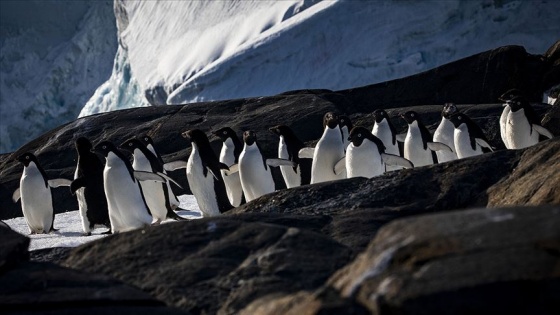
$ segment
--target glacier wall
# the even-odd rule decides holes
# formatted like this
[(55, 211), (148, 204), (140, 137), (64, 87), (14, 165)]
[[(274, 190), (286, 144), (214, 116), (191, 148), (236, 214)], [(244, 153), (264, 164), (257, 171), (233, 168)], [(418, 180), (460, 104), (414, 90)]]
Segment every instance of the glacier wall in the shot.
[(0, 152), (9, 152), (44, 132), (76, 118), (85, 104), (92, 96), (97, 87), (107, 80), (111, 73), (111, 69), (117, 48), (117, 35), (112, 1), (2, 1), (0, 3)]

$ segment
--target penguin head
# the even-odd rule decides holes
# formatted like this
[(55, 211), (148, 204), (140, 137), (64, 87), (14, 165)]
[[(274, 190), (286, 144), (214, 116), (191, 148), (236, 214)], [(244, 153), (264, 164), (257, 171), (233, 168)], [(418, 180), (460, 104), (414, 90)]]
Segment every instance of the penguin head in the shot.
[(340, 128), (347, 127), (348, 130), (351, 130), (353, 127), (352, 123), (349, 117), (344, 115), (340, 115), (339, 117), (338, 115), (339, 124)]
[(466, 123), (467, 118), (466, 117), (464, 114), (460, 113), (459, 113), (455, 115), (454, 115), (449, 118), (450, 120), (453, 124), (455, 128), (459, 128), (462, 124)]
[(29, 166), (30, 162), (34, 162), (36, 165), (38, 164), (37, 159), (35, 155), (29, 152), (27, 152), (22, 154), (17, 157), (17, 161), (18, 161), (24, 165), (25, 167)]
[(371, 134), (371, 132), (366, 129), (366, 128), (358, 126), (359, 127), (354, 127), (350, 132), (348, 137), (348, 141), (351, 141), (353, 145), (357, 147), (361, 145), (363, 143), (364, 139), (368, 138)]
[(517, 97), (522, 96), (523, 96), (523, 92), (521, 90), (517, 89), (514, 88), (509, 90), (504, 93), (498, 98), (499, 100), (504, 102), (508, 102)]
[(256, 142), (257, 138), (256, 139), (256, 134), (254, 131), (248, 130), (243, 133), (243, 140), (246, 145), (252, 145)]
[(153, 139), (148, 135), (144, 135), (138, 138), (143, 144), (147, 146), (151, 144), (153, 147)]
[(455, 104), (453, 103), (445, 103), (441, 114), (443, 118), (451, 119), (449, 118), (459, 112)]
[(383, 121), (383, 119), (385, 119), (389, 120), (388, 114), (382, 109), (378, 109), (373, 112), (373, 115), (376, 123), (379, 123)]
[(204, 132), (199, 129), (192, 129), (186, 131), (181, 134), (183, 137), (191, 142), (196, 144), (199, 146), (204, 143), (208, 143), (209, 145), (209, 141), (208, 138)]
[(412, 124), (413, 122), (418, 120), (418, 114), (414, 111), (408, 111), (405, 113), (400, 115), (408, 124)]
[(109, 141), (102, 141), (102, 142), (98, 144), (93, 148), (93, 152), (102, 156), (106, 158), (109, 153), (110, 152), (117, 152), (117, 149), (113, 143)]
[(529, 102), (522, 96), (517, 96), (511, 99), (512, 100), (507, 101), (507, 103), (510, 107), (512, 112), (515, 112), (529, 105)]
[(76, 150), (77, 148), (78, 153), (84, 153), (91, 152), (92, 148), (93, 147), (91, 143), (87, 138), (83, 137), (79, 137), (75, 142)]
[(333, 129), (337, 127), (339, 123), (338, 117), (335, 113), (331, 112), (327, 112), (324, 116), (323, 121), (323, 128), (324, 130), (327, 126), (331, 129)]
[(139, 140), (135, 138), (131, 138), (131, 139), (124, 141), (119, 147), (124, 150), (132, 153), (136, 149), (141, 149), (146, 146)]
[(280, 137), (280, 136), (284, 136), (285, 137), (289, 132), (290, 134), (291, 130), (288, 126), (284, 125), (279, 125), (269, 128), (269, 132), (270, 131)]
[(232, 128), (228, 127), (223, 127), (213, 132), (214, 135), (218, 137), (223, 141), (225, 141), (229, 138), (231, 138), (233, 139), (236, 135)]

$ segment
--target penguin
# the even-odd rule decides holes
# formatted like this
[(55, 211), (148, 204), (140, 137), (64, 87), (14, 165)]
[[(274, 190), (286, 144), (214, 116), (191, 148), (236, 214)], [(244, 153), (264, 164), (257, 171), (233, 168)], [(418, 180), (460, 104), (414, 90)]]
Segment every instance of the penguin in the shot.
[(513, 98), (524, 95), (520, 90), (514, 88), (507, 91), (501, 95), (498, 99), (504, 102), (503, 106), (504, 108), (500, 117), (500, 133), (502, 140), (504, 144), (507, 149), (513, 149), (509, 143), (509, 141), (506, 136), (506, 132), (507, 122), (508, 116), (511, 111), (511, 106), (510, 108), (509, 103)]
[(94, 147), (94, 152), (104, 157), (106, 161), (103, 173), (104, 188), (107, 200), (109, 216), (111, 225), (111, 230), (113, 234), (132, 230), (150, 225), (152, 222), (152, 217), (143, 196), (139, 182), (141, 180), (154, 180), (165, 181), (162, 177), (157, 174), (139, 171), (134, 171), (132, 166), (128, 159), (118, 150), (114, 144), (108, 141), (103, 141)]
[(458, 113), (457, 107), (452, 103), (445, 103), (443, 109), (441, 113), (442, 118), (440, 123), (434, 133), (433, 137), (433, 141), (445, 144), (454, 151), (441, 150), (436, 152), (438, 163), (448, 162), (454, 160), (458, 158), (456, 152), (455, 153), (454, 136), (455, 128), (453, 124), (450, 120), (450, 117)]
[(516, 96), (507, 102), (507, 106), (510, 110), (505, 120), (500, 122), (500, 130), (503, 132), (502, 137), (507, 149), (519, 149), (528, 147), (538, 143), (541, 135), (549, 139), (554, 136), (545, 128), (540, 125), (537, 116), (532, 107), (526, 98), (522, 96)]
[(352, 123), (349, 117), (344, 115), (339, 115), (341, 116), (338, 116), (340, 130), (341, 130), (344, 147), (346, 151), (346, 149), (350, 142), (348, 139), (349, 134), (353, 127)]
[[(153, 139), (149, 136), (148, 135), (144, 135), (139, 138), (142, 143), (154, 154), (162, 165), (164, 165), (165, 164), (162, 158), (159, 153), (155, 150)], [(170, 202), (171, 208), (175, 211), (180, 210), (179, 208), (180, 202), (177, 197), (173, 191), (171, 187), (171, 183), (167, 182), (166, 185), (168, 190), (168, 194)], [(162, 173), (167, 174), (166, 170), (164, 169)]]
[(371, 178), (383, 174), (386, 169), (386, 164), (395, 164), (410, 168), (414, 167), (411, 162), (397, 155), (387, 154), (386, 149), (382, 141), (371, 133), (370, 131), (363, 127), (354, 127), (351, 131), (348, 138), (350, 142), (346, 153), (345, 162), (345, 166), (348, 178), (357, 177), (362, 177)]
[[(373, 129), (371, 133), (382, 141), (386, 149), (385, 150), (386, 153), (395, 155), (400, 156), (401, 154), (397, 140), (397, 135), (394, 126), (390, 120), (387, 112), (382, 109), (378, 109), (373, 112), (374, 120), (375, 120)], [(394, 165), (386, 165), (386, 171), (389, 171), (401, 169), (402, 167)]]
[(107, 233), (111, 233), (107, 202), (103, 184), (103, 176), (104, 164), (99, 159), (97, 155), (91, 151), (93, 147), (89, 140), (84, 137), (80, 137), (75, 141), (75, 145), (78, 155), (78, 160), (73, 182), (70, 185), (71, 192), (77, 196), (83, 232), (85, 236), (90, 235), (96, 225), (102, 225), (110, 229)]
[(46, 173), (39, 163), (35, 155), (29, 152), (19, 155), (17, 160), (25, 166), (22, 175), (19, 188), (15, 190), (12, 196), (13, 201), (17, 202), (21, 197), (22, 211), (25, 219), (29, 228), (30, 234), (47, 234), (52, 231), (56, 231), (53, 226), (54, 222), (54, 213), (52, 200), (51, 187), (54, 188), (61, 186), (70, 186), (71, 182), (70, 180), (60, 178), (48, 180)]
[(480, 127), (466, 115), (461, 113), (451, 116), (450, 120), (454, 127), (454, 142), (458, 159), (474, 156), (493, 151), (486, 137)]
[(449, 152), (453, 150), (446, 145), (441, 143), (433, 142), (432, 136), (422, 122), (420, 121), (417, 113), (413, 111), (408, 111), (400, 116), (408, 123), (408, 129), (404, 143), (404, 158), (405, 158), (412, 162), (415, 167), (418, 167), (437, 163), (437, 159), (434, 151), (445, 150)]
[(300, 150), (306, 146), (304, 144), (287, 125), (278, 125), (268, 129), (279, 137), (278, 158), (293, 161), (296, 165), (296, 167), (284, 166), (280, 166), (281, 172), (287, 187), (287, 188), (291, 188), (309, 184), (311, 179), (311, 169), (312, 159), (300, 159), (298, 155)]
[(183, 132), (182, 136), (191, 142), (192, 149), (186, 165), (186, 173), (190, 188), (202, 212), (204, 217), (217, 216), (233, 208), (228, 198), (224, 182), (220, 170), (229, 170), (228, 166), (220, 162), (218, 158), (212, 149), (209, 141), (205, 133), (198, 129), (194, 129)]
[[(220, 153), (219, 162), (223, 163), (229, 167), (238, 163), (239, 156), (242, 150), (243, 145), (234, 131), (229, 127), (225, 127), (213, 132), (213, 134), (220, 138), (223, 143)], [(238, 172), (226, 176), (226, 170), (220, 170), (224, 181), (228, 197), (229, 200), (232, 206), (237, 207), (245, 202)]]
[(269, 166), (264, 158), (256, 141), (257, 140), (255, 132), (251, 131), (245, 131), (243, 134), (243, 138), (244, 146), (239, 158), (239, 163), (238, 167), (242, 188), (247, 202), (251, 201), (261, 196), (275, 191), (275, 184)]
[[(341, 131), (338, 122), (338, 117), (333, 112), (328, 112), (324, 115), (323, 122), (323, 127), (324, 131), (322, 136), (319, 140), (314, 150), (312, 150), (313, 154), (311, 177), (311, 184), (334, 180), (346, 178), (346, 170), (335, 170), (335, 165), (345, 157), (345, 150), (344, 143), (340, 137)], [(301, 149), (299, 157), (305, 157), (301, 155)]]
[[(186, 220), (175, 213), (172, 208), (168, 187), (169, 182), (149, 181), (140, 182), (143, 195), (154, 220), (156, 225), (167, 219), (182, 220)], [(141, 171), (159, 174), (163, 174), (164, 168), (161, 162), (147, 147), (144, 143), (137, 139), (133, 138), (121, 143), (120, 148), (133, 154), (133, 162), (132, 166), (135, 171)]]

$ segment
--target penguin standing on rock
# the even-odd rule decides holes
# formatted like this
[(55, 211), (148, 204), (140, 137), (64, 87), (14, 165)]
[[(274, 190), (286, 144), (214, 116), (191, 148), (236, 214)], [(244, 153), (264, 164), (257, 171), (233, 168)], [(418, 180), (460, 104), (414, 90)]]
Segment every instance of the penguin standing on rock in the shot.
[(541, 126), (534, 110), (527, 99), (523, 96), (518, 95), (513, 97), (507, 101), (504, 110), (500, 119), (500, 128), (502, 139), (507, 149), (519, 149), (531, 146), (539, 142), (541, 136), (551, 139), (554, 136), (545, 128)]
[[(77, 197), (84, 235), (91, 235), (91, 230), (97, 225), (103, 225), (110, 229), (110, 224), (107, 202), (103, 184), (103, 175), (104, 165), (99, 159), (96, 154), (91, 151), (93, 147), (89, 140), (83, 137), (81, 137), (76, 140), (75, 144), (78, 155), (78, 162), (73, 181), (70, 187), (72, 193), (77, 195)], [(110, 230), (106, 233), (112, 232)]]
[(33, 154), (28, 152), (19, 156), (17, 160), (25, 166), (20, 181), (20, 186), (14, 193), (12, 198), (15, 203), (21, 198), (22, 207), (22, 211), (30, 231), (30, 234), (46, 234), (56, 230), (53, 226), (54, 220), (54, 213), (52, 200), (51, 187), (70, 186), (71, 181), (66, 179), (56, 179), (48, 180), (46, 173), (38, 162), (37, 158)]
[(348, 147), (345, 159), (345, 166), (348, 178), (357, 177), (362, 177), (371, 178), (383, 174), (386, 169), (386, 164), (398, 165), (409, 168), (413, 167), (411, 162), (397, 155), (387, 154), (383, 142), (364, 127), (356, 127), (351, 130), (348, 138), (351, 142)]
[(458, 158), (455, 149), (454, 138), (455, 128), (453, 124), (450, 120), (452, 116), (458, 113), (457, 107), (452, 103), (446, 103), (444, 106), (441, 114), (442, 118), (440, 123), (434, 133), (433, 138), (434, 142), (442, 143), (450, 147), (453, 151), (441, 150), (436, 152), (438, 163), (442, 163), (454, 160)]
[[(144, 198), (152, 215), (155, 220), (156, 225), (167, 219), (182, 220), (186, 220), (174, 212), (171, 206), (171, 202), (168, 189), (168, 182), (152, 181), (142, 181), (140, 183)], [(133, 162), (132, 166), (135, 171), (141, 171), (159, 174), (164, 177), (164, 167), (157, 158), (140, 140), (134, 138), (126, 141), (121, 144), (120, 148), (133, 154)]]
[(432, 142), (432, 136), (422, 122), (420, 121), (417, 113), (413, 111), (408, 111), (400, 116), (408, 123), (408, 129), (404, 143), (404, 157), (413, 163), (415, 167), (418, 167), (437, 163), (436, 155), (434, 151), (445, 150), (452, 153), (452, 149), (445, 144)]
[(466, 115), (461, 113), (452, 116), (450, 120), (453, 124), (455, 129), (454, 132), (454, 142), (458, 158), (464, 158), (481, 154), (493, 151), (486, 137), (480, 127)]
[(309, 159), (300, 159), (298, 155), (300, 150), (306, 146), (304, 144), (287, 125), (278, 125), (269, 129), (273, 133), (279, 136), (278, 157), (281, 159), (289, 160), (295, 163), (296, 167), (286, 166), (280, 166), (281, 172), (285, 181), (287, 188), (297, 187), (301, 185), (306, 185), (310, 183), (311, 177), (311, 167), (312, 161)]
[(152, 217), (149, 212), (148, 207), (144, 199), (139, 182), (141, 180), (151, 180), (166, 181), (160, 176), (153, 173), (134, 171), (132, 166), (128, 159), (116, 148), (114, 144), (108, 141), (103, 141), (94, 147), (94, 152), (105, 157), (106, 161), (103, 174), (105, 194), (107, 199), (108, 209), (112, 233), (124, 232), (150, 225), (152, 221)]
[(252, 131), (245, 131), (243, 135), (244, 146), (239, 158), (239, 166), (238, 164), (240, 179), (244, 194), (248, 202), (268, 193), (274, 192), (275, 188), (275, 185), (270, 168), (262, 154), (257, 142), (256, 134)]
[[(220, 152), (219, 161), (230, 167), (238, 163), (239, 156), (242, 150), (243, 145), (234, 131), (229, 127), (225, 127), (213, 132), (217, 136), (223, 141), (223, 144)], [(228, 197), (229, 200), (232, 206), (237, 207), (245, 202), (243, 198), (243, 192), (238, 172), (226, 176), (226, 170), (220, 170), (224, 181)]]
[[(371, 133), (382, 141), (385, 147), (385, 153), (391, 154), (399, 156), (401, 155), (398, 144), (396, 131), (388, 116), (387, 112), (381, 109), (378, 109), (373, 112), (375, 122)], [(386, 171), (390, 171), (400, 169), (402, 168), (400, 166), (386, 165)]]
[[(159, 153), (155, 150), (153, 139), (149, 136), (148, 135), (144, 135), (139, 138), (139, 139), (157, 158), (159, 162), (163, 165), (165, 164), (162, 158)], [(171, 187), (171, 183), (167, 182), (166, 185), (168, 190), (168, 194), (170, 202), (171, 207), (174, 211), (178, 210), (180, 203), (177, 197), (173, 191)], [(163, 173), (166, 174), (166, 170), (164, 168)]]
[(220, 170), (229, 170), (228, 166), (220, 162), (213, 150), (205, 133), (197, 129), (193, 129), (182, 133), (182, 136), (191, 142), (191, 153), (186, 164), (186, 173), (190, 188), (202, 212), (204, 217), (217, 216), (233, 208), (228, 198), (224, 182)]
[[(335, 165), (345, 157), (345, 148), (341, 136), (341, 132), (337, 115), (331, 112), (329, 112), (324, 115), (323, 122), (323, 134), (316, 145), (315, 149), (308, 150), (305, 148), (300, 151), (300, 157), (306, 157), (312, 153), (313, 159), (312, 163), (311, 180), (311, 184), (347, 178), (346, 177), (346, 170), (335, 170)], [(310, 153), (304, 153), (308, 151)]]

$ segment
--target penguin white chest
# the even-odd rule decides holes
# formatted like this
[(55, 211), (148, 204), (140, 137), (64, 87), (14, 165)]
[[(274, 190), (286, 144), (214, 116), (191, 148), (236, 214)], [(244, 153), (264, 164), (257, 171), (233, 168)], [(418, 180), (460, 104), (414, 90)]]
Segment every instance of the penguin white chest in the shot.
[[(224, 170), (220, 170), (226, 188), (226, 192), (229, 200), (232, 206), (236, 207), (240, 205), (242, 201), (243, 193), (239, 176), (238, 172), (226, 176)], [(230, 137), (223, 143), (219, 158), (220, 162), (226, 164), (228, 167), (235, 164), (235, 146)]]
[[(286, 184), (287, 188), (297, 187), (301, 185), (301, 178), (299, 174), (299, 164), (296, 169), (290, 166), (280, 166), (280, 169)], [(284, 159), (289, 159), (289, 154), (288, 147), (283, 136), (280, 136), (279, 144), (278, 153), (279, 158)]]
[[(167, 217), (167, 212), (166, 199), (164, 191), (167, 187), (163, 183), (154, 181), (139, 181), (142, 188), (142, 192), (147, 205), (154, 219), (159, 222), (164, 221)], [(141, 150), (135, 149), (133, 153), (134, 158), (133, 161), (133, 169), (138, 171), (153, 172), (153, 170), (150, 162)]]
[(382, 160), (377, 147), (375, 144), (367, 139), (366, 138), (360, 146), (356, 146), (351, 143), (348, 147), (346, 154), (346, 169), (348, 178), (357, 177), (362, 177), (371, 178), (383, 174), (385, 170), (385, 166)]
[(346, 178), (346, 171), (338, 175), (334, 173), (334, 167), (337, 162), (344, 157), (345, 153), (339, 127), (332, 129), (327, 126), (321, 138), (317, 144), (314, 153), (312, 165), (311, 184)]
[(386, 148), (385, 152), (391, 154), (400, 155), (397, 141), (393, 145), (393, 134), (388, 123), (386, 119), (384, 119), (378, 123), (376, 122), (372, 130), (372, 134), (374, 135), (382, 141)]
[(465, 158), (481, 154), (483, 153), (479, 145), (475, 143), (475, 149), (473, 150), (471, 143), (471, 138), (469, 133), (468, 128), (465, 124), (461, 124), (459, 127), (455, 128), (454, 135), (454, 140), (458, 158)]
[(25, 166), (20, 182), (20, 188), (22, 211), (29, 227), (31, 233), (47, 233), (51, 230), (53, 215), (52, 197), (50, 187), (46, 184), (42, 174), (34, 162), (30, 162), (26, 168)]
[(538, 143), (539, 138), (539, 134), (536, 132), (532, 132), (532, 127), (527, 119), (523, 108), (515, 112), (510, 110), (507, 118), (506, 129), (506, 140), (510, 147), (510, 149), (519, 149), (528, 147)]
[(239, 171), (241, 183), (247, 201), (250, 201), (259, 197), (265, 194), (273, 192), (275, 188), (274, 182), (271, 174), (270, 167), (265, 167), (262, 156), (256, 144), (249, 145), (245, 144), (244, 148), (240, 155), (239, 162)]
[(455, 128), (453, 124), (449, 119), (443, 117), (435, 132), (433, 138), (435, 142), (439, 142), (445, 144), (454, 151), (450, 152), (446, 150), (435, 151), (438, 159), (438, 163), (441, 163), (454, 160), (458, 157), (456, 153), (455, 142), (454, 138)]
[(204, 172), (204, 166), (197, 146), (194, 142), (192, 145), (192, 150), (187, 163), (186, 173), (190, 188), (202, 212), (204, 217), (212, 216), (216, 216), (220, 214), (214, 186), (214, 178), (211, 172), (208, 169), (205, 177)]
[(433, 160), (431, 151), (427, 147), (427, 145), (425, 149), (422, 137), (421, 132), (418, 126), (418, 122), (415, 121), (409, 125), (408, 131), (404, 143), (404, 157), (409, 160), (417, 167), (433, 164)]

